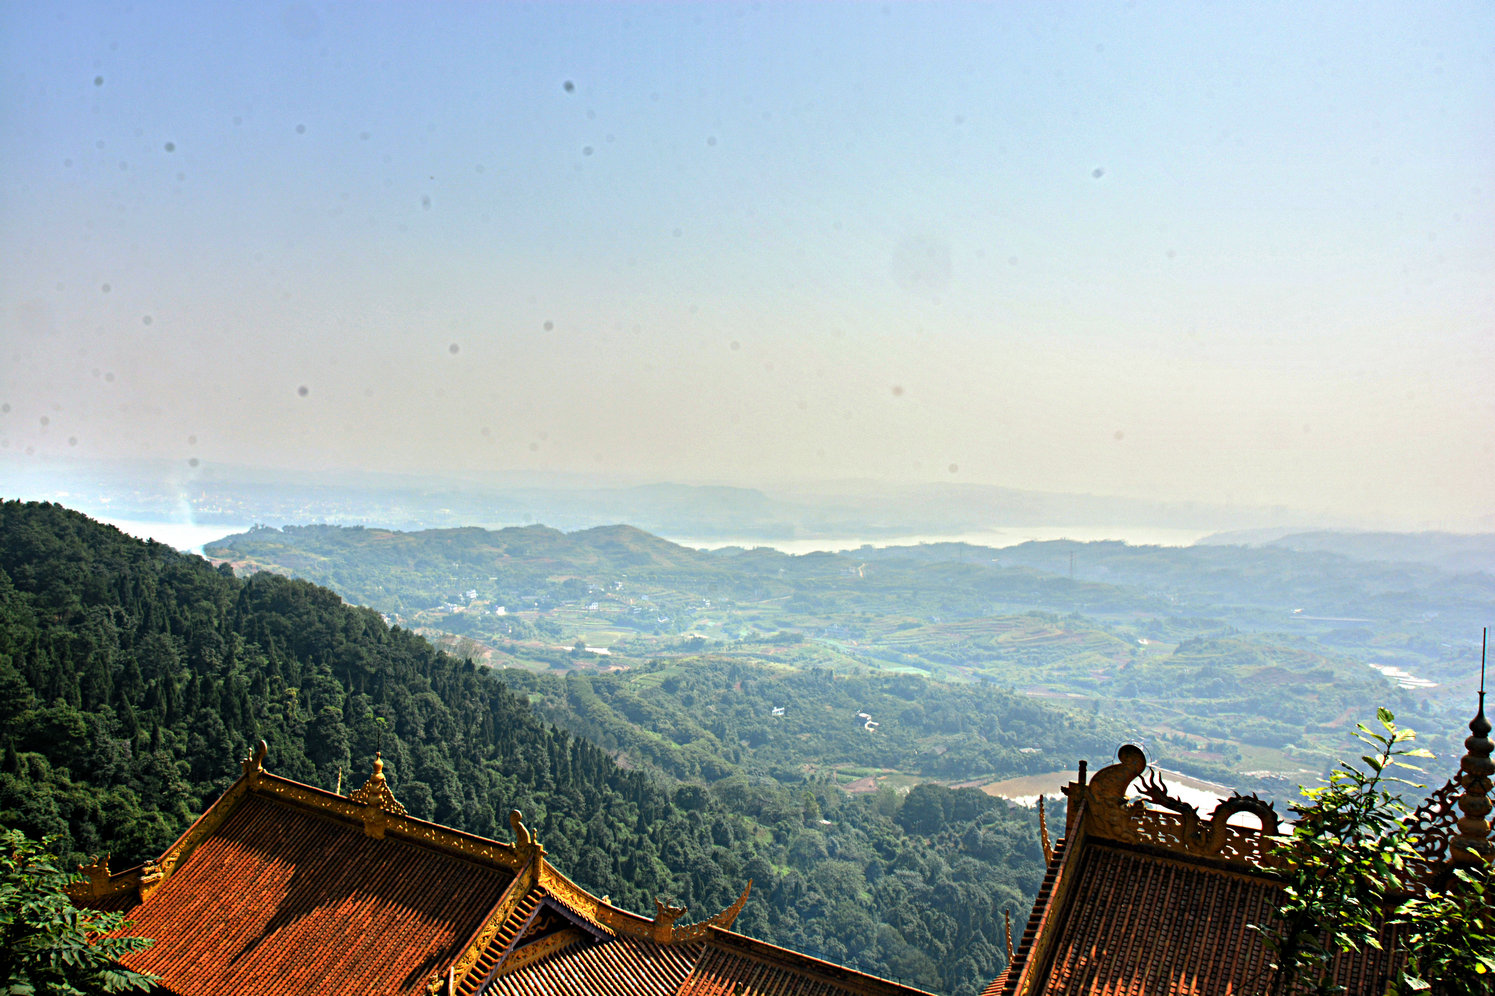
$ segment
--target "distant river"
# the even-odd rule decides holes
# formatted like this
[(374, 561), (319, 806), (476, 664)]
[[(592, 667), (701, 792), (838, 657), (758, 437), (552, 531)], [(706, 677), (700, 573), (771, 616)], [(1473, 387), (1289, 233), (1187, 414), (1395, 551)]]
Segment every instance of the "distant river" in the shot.
[(167, 523), (124, 519), (98, 518), (102, 522), (114, 526), (129, 535), (142, 539), (152, 539), (182, 551), (200, 554), (205, 543), (249, 530), (250, 525), (219, 524)]
[(866, 545), (876, 548), (941, 543), (961, 543), (994, 548), (1005, 548), (1032, 541), (1071, 540), (1081, 542), (1104, 541), (1121, 541), (1133, 545), (1190, 546), (1215, 530), (1132, 527), (1057, 527), (1012, 527), (1005, 529), (948, 534), (918, 534), (898, 536), (813, 538), (807, 539), (717, 538), (705, 539), (665, 535), (671, 541), (684, 546), (703, 549), (768, 547), (794, 555), (823, 551), (836, 552), (854, 550)]

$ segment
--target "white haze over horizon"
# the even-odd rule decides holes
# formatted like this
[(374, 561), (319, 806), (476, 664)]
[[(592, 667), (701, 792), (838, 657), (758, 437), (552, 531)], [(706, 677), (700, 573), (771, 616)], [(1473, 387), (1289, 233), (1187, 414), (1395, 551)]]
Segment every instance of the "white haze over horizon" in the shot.
[(64, 462), (144, 460), (325, 471), (546, 475), (692, 483), (967, 481), (1022, 489), (1302, 510), (1325, 520), (1403, 529), (1495, 531), (1495, 6), (1485, 3), (1009, 4), (220, 4), (61, 2), (0, 6), (0, 477), (44, 476)]

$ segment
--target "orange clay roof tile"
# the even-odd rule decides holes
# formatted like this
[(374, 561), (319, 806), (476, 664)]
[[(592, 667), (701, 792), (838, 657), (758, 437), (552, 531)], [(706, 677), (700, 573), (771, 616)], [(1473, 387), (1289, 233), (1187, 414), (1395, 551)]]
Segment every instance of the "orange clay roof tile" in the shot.
[[(1164, 857), (1129, 847), (1091, 840), (1081, 856), (1077, 881), (1062, 909), (1049, 912), (1058, 918), (1056, 944), (1033, 992), (1047, 996), (1154, 996), (1206, 996), (1263, 991), (1269, 979), (1268, 954), (1261, 935), (1250, 926), (1270, 920), (1280, 886), (1269, 877), (1228, 871), (1199, 862)], [(1384, 952), (1366, 951), (1336, 960), (1334, 976), (1352, 994), (1384, 993), (1392, 967)]]
[(249, 795), (149, 898), (131, 911), (129, 934), (155, 938), (154, 946), (125, 958), (127, 967), (161, 976), (165, 989), (195, 996), (302, 996), (360, 996), (422, 993), (428, 976), (448, 964), (512, 881), (513, 874), (393, 837), (374, 839), (357, 827), (258, 795)]

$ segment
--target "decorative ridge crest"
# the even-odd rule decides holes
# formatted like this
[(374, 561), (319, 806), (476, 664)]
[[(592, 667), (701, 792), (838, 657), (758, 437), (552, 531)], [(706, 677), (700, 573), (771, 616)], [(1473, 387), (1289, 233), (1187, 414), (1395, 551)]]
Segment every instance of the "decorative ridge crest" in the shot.
[(656, 912), (653, 920), (615, 908), (606, 902), (597, 904), (595, 918), (604, 926), (618, 933), (664, 945), (676, 944), (704, 939), (712, 928), (728, 929), (744, 907), (752, 886), (751, 878), (739, 897), (731, 906), (704, 920), (682, 927), (676, 927), (675, 922), (688, 911), (688, 907), (669, 906), (656, 897)]
[(408, 816), (406, 809), (395, 797), (388, 786), (383, 770), (382, 751), (377, 754), (370, 777), (362, 787), (352, 792), (348, 797), (351, 802), (366, 807), (368, 811), (364, 818), (366, 832), (377, 838), (382, 838), (386, 817), (382, 814), (391, 814), (397, 816)]
[(266, 741), (261, 738), (257, 743), (251, 755), (244, 758), (240, 763), (243, 775), (249, 782), (251, 788), (257, 788), (259, 783), (259, 776), (264, 773), (264, 765), (268, 752), (268, 746)]
[(140, 880), (142, 865), (120, 872), (112, 872), (109, 866), (111, 855), (106, 853), (90, 863), (77, 865), (78, 871), (82, 877), (69, 884), (65, 890), (69, 897), (80, 902), (101, 899), (137, 888)]
[[(1207, 819), (1201, 817), (1196, 807), (1170, 794), (1156, 770), (1149, 770), (1143, 750), (1132, 743), (1119, 748), (1117, 762), (1096, 772), (1087, 786), (1082, 779), (1063, 788), (1073, 813), (1083, 801), (1086, 830), (1100, 837), (1131, 843), (1148, 845), (1192, 856), (1239, 862), (1263, 859), (1270, 845), (1270, 838), (1278, 833), (1279, 820), (1273, 805), (1256, 796), (1237, 793), (1219, 803)], [(1230, 825), (1229, 820), (1239, 812), (1250, 812), (1262, 823), (1260, 829)], [(1128, 788), (1141, 775), (1140, 798), (1128, 799)]]

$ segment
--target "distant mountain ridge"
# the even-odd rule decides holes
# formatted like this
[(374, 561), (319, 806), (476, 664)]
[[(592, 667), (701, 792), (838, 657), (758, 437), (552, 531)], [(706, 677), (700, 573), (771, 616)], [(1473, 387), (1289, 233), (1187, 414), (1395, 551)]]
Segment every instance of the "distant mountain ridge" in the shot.
[(1409, 533), (1332, 531), (1326, 530), (1303, 532), (1278, 529), (1232, 531), (1214, 534), (1199, 540), (1200, 545), (1238, 545), (1254, 547), (1266, 546), (1301, 552), (1329, 552), (1364, 561), (1434, 565), (1454, 573), (1481, 572), (1495, 577), (1495, 534), (1462, 534), (1436, 531)]
[(584, 478), (514, 474), (485, 478), (436, 478), (364, 472), (289, 472), (209, 463), (193, 467), (164, 462), (98, 464), (56, 461), (44, 467), (17, 467), (11, 484), (29, 497), (57, 500), (107, 518), (176, 522), (185, 514), (197, 522), (270, 523), (321, 521), (412, 529), (474, 525), (495, 527), (543, 522), (568, 531), (625, 521), (657, 534), (706, 540), (778, 540), (956, 534), (1007, 528), (1066, 527), (1168, 528), (1207, 531), (1269, 526), (1306, 529), (1318, 526), (1322, 518), (1291, 510), (1042, 491), (956, 481), (916, 484), (846, 481), (754, 487), (692, 483), (622, 483)]

